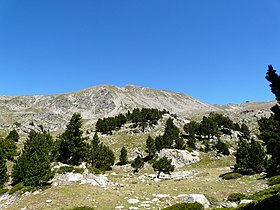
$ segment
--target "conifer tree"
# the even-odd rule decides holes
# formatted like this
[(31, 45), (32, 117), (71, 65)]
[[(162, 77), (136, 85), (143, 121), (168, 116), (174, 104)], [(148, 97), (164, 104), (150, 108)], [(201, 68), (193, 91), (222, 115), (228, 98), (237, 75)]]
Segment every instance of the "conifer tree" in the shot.
[(1, 148), (0, 149), (0, 188), (2, 188), (3, 187), (5, 182), (6, 182), (8, 177), (7, 175), (7, 171), (6, 160), (4, 156), (4, 154)]
[(161, 172), (163, 172), (169, 174), (170, 174), (170, 172), (174, 171), (175, 168), (174, 165), (171, 164), (172, 160), (170, 158), (170, 160), (166, 157), (165, 156), (161, 158), (155, 162), (152, 166), (154, 170), (158, 172), (157, 178), (159, 178)]
[(191, 134), (189, 137), (188, 141), (187, 139), (187, 144), (190, 148), (195, 149), (196, 147), (195, 142), (196, 144), (196, 140), (194, 134)]
[(113, 166), (115, 161), (115, 156), (113, 151), (107, 146), (106, 146), (102, 143), (100, 143), (97, 148), (96, 153), (95, 165), (94, 167), (103, 171), (110, 170), (111, 170), (111, 166)]
[(242, 123), (240, 130), (242, 133), (244, 138), (245, 138), (249, 140), (250, 138), (250, 132), (249, 128), (246, 124)]
[(229, 155), (230, 153), (228, 147), (228, 145), (220, 140), (220, 138), (219, 138), (215, 146), (215, 147), (219, 153), (223, 154), (224, 155)]
[(139, 155), (135, 158), (136, 159), (132, 161), (131, 165), (134, 169), (134, 173), (137, 173), (141, 167), (142, 169), (144, 165), (144, 161)]
[(127, 151), (125, 147), (123, 146), (120, 153), (119, 162), (120, 160), (119, 165), (124, 165), (128, 163)]
[(236, 163), (234, 167), (236, 171), (243, 171), (249, 168), (249, 163), (250, 159), (249, 152), (249, 144), (247, 140), (241, 137), (239, 140), (238, 145), (238, 147), (235, 155), (236, 159)]
[(81, 162), (86, 160), (88, 152), (88, 147), (86, 143), (86, 138), (83, 137), (83, 131), (81, 130), (82, 124), (82, 119), (80, 114), (76, 113), (75, 113), (70, 120), (70, 121), (66, 128), (66, 131), (59, 137), (60, 141), (59, 152), (59, 156), (58, 160), (64, 163), (72, 165), (79, 165)]
[(17, 159), (16, 163), (13, 168), (13, 185), (22, 182), (26, 186), (31, 186), (33, 187), (46, 185), (53, 175), (51, 171), (50, 160), (50, 154), (49, 156), (51, 136), (46, 133), (38, 133), (34, 131), (31, 131), (24, 145), (24, 149), (21, 156)]
[(200, 130), (202, 135), (207, 136), (208, 140), (209, 139), (214, 136), (218, 134), (218, 127), (217, 123), (216, 123), (210, 118), (204, 116), (202, 121), (200, 125)]
[(7, 159), (11, 161), (15, 160), (14, 159), (14, 156), (18, 155), (17, 154), (17, 148), (14, 140), (10, 138), (6, 138), (8, 137), (0, 139), (0, 148), (2, 148), (4, 155), (5, 159)]
[(90, 153), (91, 153), (89, 158), (92, 166), (93, 167), (95, 168), (96, 167), (96, 163), (98, 156), (99, 147), (100, 141), (97, 133), (96, 131), (91, 142), (91, 143), (90, 147), (91, 145)]
[(156, 147), (155, 140), (150, 136), (149, 135), (146, 141), (146, 151), (148, 154), (148, 159), (150, 159), (154, 158), (154, 157), (156, 153)]
[(16, 130), (12, 130), (12, 132), (11, 130), (6, 138), (9, 139), (13, 140), (14, 142), (18, 142), (19, 138), (19, 135), (17, 131)]
[(265, 164), (266, 160), (266, 155), (264, 149), (260, 143), (254, 139), (252, 139), (250, 144), (249, 155), (249, 168), (253, 169), (254, 172), (259, 173), (263, 171), (264, 171)]

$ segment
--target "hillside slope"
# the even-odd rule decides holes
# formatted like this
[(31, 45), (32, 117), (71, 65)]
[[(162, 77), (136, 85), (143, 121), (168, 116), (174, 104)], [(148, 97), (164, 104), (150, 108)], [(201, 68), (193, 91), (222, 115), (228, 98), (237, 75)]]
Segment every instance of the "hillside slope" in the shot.
[(23, 127), (27, 127), (31, 123), (42, 125), (46, 128), (53, 130), (62, 129), (73, 113), (77, 112), (81, 113), (83, 119), (89, 123), (95, 122), (99, 118), (113, 116), (119, 113), (126, 112), (136, 107), (140, 108), (144, 107), (151, 108), (156, 108), (161, 110), (165, 109), (182, 117), (187, 117), (195, 113), (218, 111), (220, 108), (204, 103), (189, 96), (184, 94), (167, 91), (148, 88), (130, 85), (121, 88), (109, 85), (102, 85), (71, 93), (51, 95), (14, 96), (16, 97), (6, 96), (0, 96), (0, 126), (3, 128), (19, 122)]

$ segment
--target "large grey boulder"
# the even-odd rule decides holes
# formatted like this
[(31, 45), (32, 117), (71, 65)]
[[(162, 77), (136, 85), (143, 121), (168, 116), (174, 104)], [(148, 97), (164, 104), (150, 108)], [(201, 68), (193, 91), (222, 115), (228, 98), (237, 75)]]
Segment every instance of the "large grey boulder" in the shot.
[(206, 197), (202, 194), (185, 194), (187, 195), (183, 195), (179, 196), (181, 200), (181, 202), (188, 203), (194, 203), (196, 202), (202, 204), (206, 209), (209, 208), (210, 204), (210, 203)]
[(158, 156), (159, 158), (166, 157), (172, 160), (172, 164), (177, 168), (186, 166), (192, 163), (198, 162), (200, 160), (198, 152), (190, 152), (186, 150), (168, 149), (163, 149), (159, 152)]

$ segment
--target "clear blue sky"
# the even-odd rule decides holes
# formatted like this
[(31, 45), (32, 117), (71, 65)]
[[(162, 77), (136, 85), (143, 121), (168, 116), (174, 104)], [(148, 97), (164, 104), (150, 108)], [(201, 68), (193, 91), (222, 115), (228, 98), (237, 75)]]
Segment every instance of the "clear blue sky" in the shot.
[(158, 0), (0, 0), (0, 70), (1, 74), (0, 95), (20, 95), (61, 93), (75, 91), (97, 85), (106, 84), (121, 86), (130, 84), (185, 93), (205, 102), (214, 104), (239, 103), (249, 100), (258, 101), (270, 100), (274, 98), (264, 77), (267, 69), (267, 65), (271, 64), (280, 71), (280, 0), (274, 0)]

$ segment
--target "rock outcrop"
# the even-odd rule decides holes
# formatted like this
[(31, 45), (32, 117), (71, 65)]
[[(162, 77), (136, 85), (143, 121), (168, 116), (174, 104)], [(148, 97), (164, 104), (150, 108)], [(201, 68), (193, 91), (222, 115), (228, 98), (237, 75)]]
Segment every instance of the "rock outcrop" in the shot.
[(166, 157), (172, 160), (172, 164), (177, 168), (189, 165), (189, 164), (197, 162), (200, 160), (198, 152), (189, 152), (186, 150), (168, 149), (163, 149), (159, 152), (158, 156), (159, 158)]

